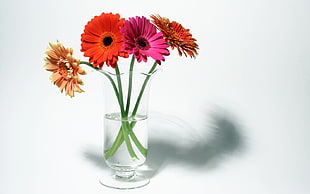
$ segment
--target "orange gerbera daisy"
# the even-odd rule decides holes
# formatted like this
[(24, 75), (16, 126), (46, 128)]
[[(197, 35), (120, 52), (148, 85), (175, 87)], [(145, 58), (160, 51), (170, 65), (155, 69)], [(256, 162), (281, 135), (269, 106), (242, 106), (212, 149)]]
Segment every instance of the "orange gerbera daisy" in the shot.
[(196, 49), (199, 49), (197, 44), (195, 43), (196, 39), (192, 38), (192, 34), (191, 34), (189, 29), (185, 29), (182, 25), (174, 21), (170, 22), (169, 18), (162, 17), (158, 15), (152, 15), (150, 16), (153, 20), (153, 24), (155, 24), (160, 31), (164, 34), (164, 37), (169, 44), (170, 44), (172, 49), (177, 48), (179, 55), (182, 56), (182, 52), (185, 56), (189, 55), (191, 57), (196, 57), (194, 56), (199, 54), (198, 53)]
[(83, 90), (78, 86), (83, 84), (82, 80), (79, 78), (79, 74), (83, 75), (87, 73), (79, 66), (80, 62), (79, 60), (73, 57), (73, 48), (65, 48), (58, 40), (57, 43), (49, 43), (49, 47), (47, 49), (46, 53), (47, 57), (45, 59), (46, 63), (44, 67), (48, 71), (54, 72), (50, 77), (50, 78), (53, 83), (59, 87), (61, 92), (65, 91), (70, 97), (74, 97), (74, 92), (83, 92)]
[(128, 53), (122, 50), (123, 43), (122, 39), (125, 37), (120, 33), (120, 29), (124, 24), (125, 19), (121, 18), (119, 14), (103, 13), (99, 16), (95, 16), (91, 21), (89, 21), (85, 27), (84, 32), (81, 39), (82, 43), (81, 45), (82, 47), (81, 51), (84, 52), (84, 56), (90, 57), (89, 62), (93, 63), (94, 67), (102, 68), (104, 63), (108, 66), (115, 68), (119, 56), (127, 58), (128, 57)]

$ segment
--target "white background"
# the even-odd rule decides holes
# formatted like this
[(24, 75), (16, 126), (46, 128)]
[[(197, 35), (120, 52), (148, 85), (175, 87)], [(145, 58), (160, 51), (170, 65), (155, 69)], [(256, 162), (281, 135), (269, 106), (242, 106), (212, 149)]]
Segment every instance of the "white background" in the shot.
[[(176, 1), (168, 0), (147, 1), (65, 0), (41, 1), (4, 0), (0, 4), (0, 57), (1, 61), (0, 68), (0, 194), (25, 193), (29, 194), (108, 193), (204, 193), (220, 194), (224, 193), (253, 194), (306, 194), (310, 193), (310, 153), (309, 149), (310, 127), (309, 117), (310, 113), (310, 37), (310, 0), (252, 0)], [(98, 181), (107, 170), (102, 155), (103, 114), (102, 103), (103, 93), (101, 89), (100, 78), (94, 71), (83, 77), (85, 85), (83, 89), (87, 92), (77, 95), (72, 99), (58, 92), (58, 88), (49, 81), (50, 73), (44, 70), (44, 53), (49, 41), (61, 40), (66, 46), (75, 48), (75, 56), (85, 60), (80, 52), (80, 36), (86, 23), (94, 16), (104, 12), (120, 13), (122, 17), (145, 16), (156, 13), (177, 21), (190, 29), (200, 46), (199, 55), (196, 60), (178, 56), (174, 50), (162, 65), (163, 71), (152, 83), (150, 105), (150, 155), (144, 173), (151, 177), (151, 183), (144, 188), (128, 191), (118, 191), (102, 187)]]

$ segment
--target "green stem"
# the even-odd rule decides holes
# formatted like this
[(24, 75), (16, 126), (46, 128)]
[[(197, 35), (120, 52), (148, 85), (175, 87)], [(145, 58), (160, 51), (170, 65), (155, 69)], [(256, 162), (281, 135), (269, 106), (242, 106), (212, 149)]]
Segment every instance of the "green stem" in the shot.
[(99, 70), (99, 68), (95, 67), (92, 66), (94, 65), (90, 63), (85, 61), (80, 61), (80, 64), (84, 64), (87, 65), (92, 68), (96, 70)]
[(150, 74), (152, 74), (156, 68), (157, 64), (157, 62), (155, 61), (152, 67), (148, 73), (147, 77), (146, 77), (142, 86), (139, 94), (135, 105), (132, 113), (132, 117), (134, 117), (136, 115), (141, 99), (147, 84), (151, 76)]
[(128, 88), (127, 101), (126, 105), (125, 114), (128, 115), (130, 106), (130, 102), (132, 89), (132, 81), (133, 69), (135, 60), (134, 55), (132, 55), (131, 64), (130, 62), (129, 77)]
[(113, 145), (112, 145), (109, 149), (105, 150), (105, 158), (107, 159), (113, 155), (117, 150), (120, 146), (124, 140), (123, 135), (123, 131), (122, 133), (121, 127), (116, 138), (114, 141)]
[(129, 138), (129, 134), (128, 134), (130, 130), (126, 127), (128, 127), (127, 124), (129, 122), (125, 121), (122, 121), (122, 125), (123, 137), (125, 141), (128, 151), (131, 157), (131, 158), (135, 159), (139, 159), (138, 158), (133, 149)]
[(118, 99), (120, 105), (121, 111), (122, 119), (127, 119), (128, 115), (125, 115), (124, 108), (123, 98), (122, 85), (120, 74), (119, 67), (118, 69), (118, 64), (116, 64), (115, 70), (117, 79), (119, 96), (118, 95), (119, 99), (119, 101)]
[[(128, 119), (128, 114), (124, 111), (123, 94), (122, 89), (122, 85), (119, 68), (118, 69), (118, 65), (116, 65), (115, 70), (118, 84), (119, 92), (119, 101), (121, 109), (122, 118), (122, 125), (120, 130), (124, 131), (123, 132), (123, 137), (127, 147), (129, 153), (132, 158), (137, 158), (137, 157), (132, 147), (129, 137), (129, 133), (130, 129), (127, 128), (126, 121), (123, 121)], [(122, 144), (122, 142), (119, 143)]]
[[(116, 85), (112, 77), (106, 72), (96, 67), (92, 67), (94, 66), (90, 63), (84, 61), (80, 61), (80, 64), (83, 64), (87, 65), (92, 68), (101, 73), (105, 75), (111, 83), (114, 91), (118, 100), (119, 104), (120, 105), (121, 105), (120, 100), (119, 102), (120, 97), (119, 99), (119, 93)], [(120, 109), (122, 109), (121, 106), (120, 107)]]
[(129, 134), (131, 138), (140, 152), (141, 152), (146, 159), (147, 155), (147, 149), (143, 147), (143, 146), (138, 139), (133, 131), (133, 127), (134, 127), (137, 121), (134, 121), (129, 124), (128, 122), (129, 128), (130, 129), (132, 130), (129, 130)]

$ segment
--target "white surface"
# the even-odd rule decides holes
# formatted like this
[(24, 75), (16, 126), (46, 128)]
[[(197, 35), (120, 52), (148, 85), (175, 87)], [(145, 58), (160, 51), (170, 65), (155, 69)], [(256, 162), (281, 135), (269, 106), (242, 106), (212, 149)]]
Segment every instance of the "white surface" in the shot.
[[(310, 153), (309, 149), (310, 127), (310, 72), (309, 57), (310, 51), (309, 0), (264, 0), (170, 1), (63, 1), (7, 0), (0, 3), (1, 44), (0, 87), (1, 126), (0, 131), (0, 193), (7, 194), (27, 193), (31, 194), (80, 193), (193, 193), (201, 193), (275, 194), (306, 194), (310, 193)], [(66, 46), (74, 47), (76, 56), (85, 60), (80, 52), (80, 35), (87, 21), (102, 12), (118, 12), (124, 17), (157, 13), (177, 21), (190, 29), (200, 46), (199, 55), (196, 60), (179, 58), (175, 50), (162, 66), (164, 70), (154, 81), (151, 89), (150, 156), (146, 173), (151, 176), (151, 183), (145, 188), (129, 191), (118, 191), (105, 188), (99, 184), (99, 178), (107, 171), (101, 155), (102, 135), (102, 94), (98, 74), (90, 72), (87, 76), (83, 76), (85, 93), (78, 95), (72, 99), (59, 93), (57, 88), (51, 84), (48, 78), (50, 74), (43, 69), (45, 49), (49, 41), (61, 40)]]

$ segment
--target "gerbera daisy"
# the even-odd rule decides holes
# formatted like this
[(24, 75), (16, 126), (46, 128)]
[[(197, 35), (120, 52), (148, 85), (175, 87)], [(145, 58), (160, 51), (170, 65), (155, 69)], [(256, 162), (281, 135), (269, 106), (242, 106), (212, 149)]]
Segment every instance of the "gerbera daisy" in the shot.
[(125, 38), (123, 39), (125, 43), (123, 47), (123, 50), (129, 53), (134, 55), (138, 62), (144, 61), (145, 62), (147, 61), (147, 57), (151, 57), (155, 60), (160, 64), (160, 61), (164, 61), (164, 56), (168, 56), (170, 54), (168, 48), (169, 46), (163, 38), (163, 34), (161, 32), (157, 32), (155, 27), (147, 18), (143, 17), (136, 16), (134, 19), (133, 17), (125, 21), (124, 26), (120, 29)]
[(174, 21), (170, 22), (168, 18), (162, 17), (158, 15), (151, 15), (152, 21), (157, 27), (164, 35), (164, 37), (169, 44), (170, 44), (172, 49), (177, 48), (179, 55), (182, 56), (182, 52), (185, 56), (189, 55), (191, 57), (195, 57), (198, 53), (196, 49), (199, 49), (197, 44), (195, 43), (196, 39), (192, 38), (192, 34), (191, 34), (189, 29), (185, 29), (182, 25), (177, 22)]
[(91, 21), (89, 21), (85, 27), (84, 32), (81, 36), (82, 46), (81, 50), (84, 54), (85, 57), (90, 57), (89, 60), (90, 63), (93, 63), (94, 67), (102, 68), (104, 63), (108, 66), (115, 68), (119, 56), (127, 58), (128, 54), (122, 50), (123, 41), (121, 40), (125, 37), (120, 33), (120, 28), (124, 23), (124, 19), (118, 14), (107, 13), (103, 13), (99, 16), (95, 16)]
[(79, 66), (80, 62), (79, 60), (73, 57), (73, 48), (65, 48), (58, 40), (57, 43), (49, 43), (49, 47), (47, 49), (46, 54), (48, 56), (44, 59), (46, 63), (44, 67), (48, 71), (54, 72), (53, 73), (50, 78), (53, 83), (59, 87), (61, 92), (65, 91), (69, 96), (74, 97), (74, 92), (84, 92), (78, 85), (84, 85), (78, 74), (83, 75), (87, 73)]

